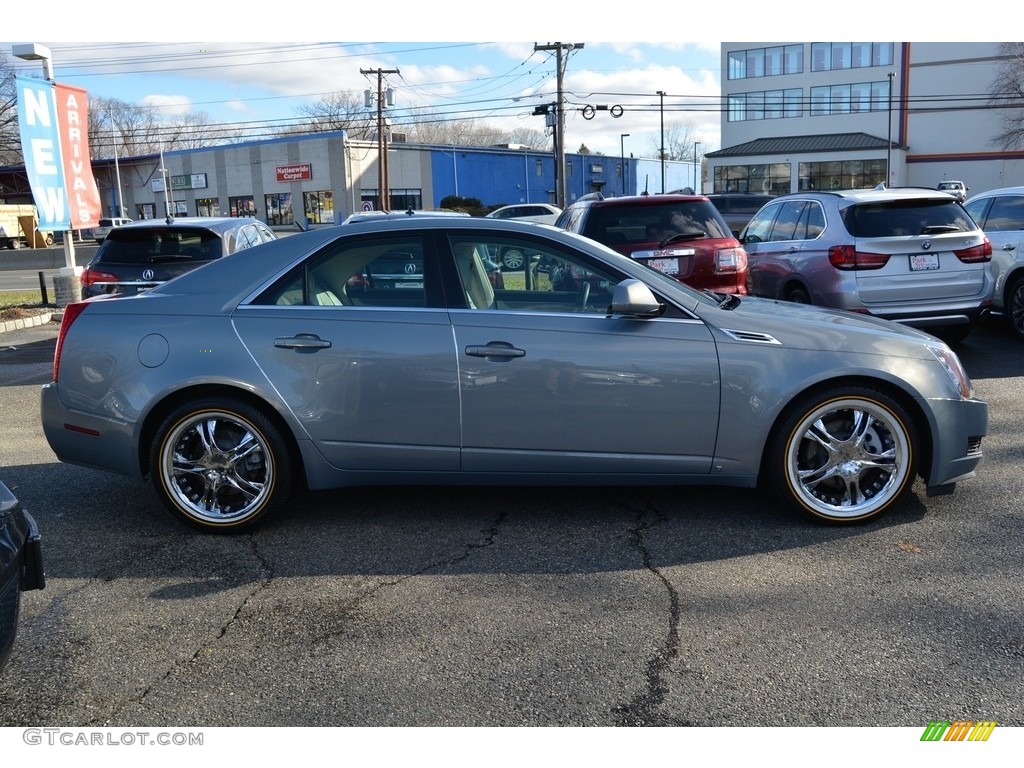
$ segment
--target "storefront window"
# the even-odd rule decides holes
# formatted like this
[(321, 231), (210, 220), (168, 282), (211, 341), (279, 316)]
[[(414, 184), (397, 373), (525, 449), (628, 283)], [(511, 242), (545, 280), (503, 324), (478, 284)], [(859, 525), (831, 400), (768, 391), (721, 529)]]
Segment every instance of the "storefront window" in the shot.
[(170, 203), (170, 211), (167, 210), (167, 203), (164, 204), (165, 212), (165, 216), (168, 215), (175, 217), (188, 217), (188, 209), (187, 202), (183, 200), (175, 200)]
[(151, 203), (136, 204), (136, 220), (150, 220), (155, 218), (155, 205)]
[(291, 192), (287, 193), (277, 193), (265, 195), (266, 215), (266, 220), (267, 224), (272, 226), (289, 225), (294, 224), (291, 197)]
[(238, 197), (229, 197), (230, 216), (235, 217), (255, 217), (257, 214), (253, 196), (240, 196)]
[(334, 223), (333, 193), (329, 191), (320, 191), (303, 193), (303, 207), (307, 221), (311, 224), (329, 224)]
[(196, 200), (196, 205), (197, 215), (201, 217), (217, 217), (220, 216), (219, 198), (202, 198)]

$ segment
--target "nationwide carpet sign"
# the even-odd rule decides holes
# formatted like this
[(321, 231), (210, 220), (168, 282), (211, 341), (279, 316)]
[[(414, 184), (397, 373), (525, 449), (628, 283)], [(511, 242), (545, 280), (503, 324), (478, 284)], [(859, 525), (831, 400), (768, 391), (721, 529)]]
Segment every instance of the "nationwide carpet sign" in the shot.
[(84, 90), (39, 79), (17, 76), (16, 83), (20, 133), (27, 174), (37, 210), (40, 231), (64, 231), (95, 228), (98, 224), (102, 209), (99, 192), (92, 174), (88, 140), (88, 101)]

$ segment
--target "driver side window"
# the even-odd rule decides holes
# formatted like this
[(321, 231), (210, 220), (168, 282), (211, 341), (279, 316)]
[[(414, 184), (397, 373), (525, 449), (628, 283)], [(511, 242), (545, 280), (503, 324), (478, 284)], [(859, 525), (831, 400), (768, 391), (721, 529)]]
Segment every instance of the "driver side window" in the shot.
[(607, 314), (614, 288), (620, 278), (603, 268), (591, 264), (577, 254), (511, 237), (492, 237), (486, 242), (481, 241), (480, 236), (451, 235), (451, 245), (466, 296), (466, 306), (472, 309), (598, 314)]

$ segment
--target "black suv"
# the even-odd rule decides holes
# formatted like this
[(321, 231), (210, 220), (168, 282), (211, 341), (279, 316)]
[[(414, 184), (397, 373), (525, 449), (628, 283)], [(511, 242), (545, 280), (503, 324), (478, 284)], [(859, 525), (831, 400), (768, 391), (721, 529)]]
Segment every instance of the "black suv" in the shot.
[(140, 221), (112, 228), (81, 276), (83, 298), (106, 294), (134, 294), (144, 291), (218, 258), (277, 239), (276, 233), (261, 222), (251, 218), (219, 217), (195, 217), (174, 219)]

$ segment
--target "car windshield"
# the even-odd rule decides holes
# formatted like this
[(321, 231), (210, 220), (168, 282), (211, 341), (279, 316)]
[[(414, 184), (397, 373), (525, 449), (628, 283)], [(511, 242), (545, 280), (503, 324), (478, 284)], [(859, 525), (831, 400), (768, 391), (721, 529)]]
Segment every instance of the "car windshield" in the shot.
[(134, 264), (153, 263), (164, 261), (205, 261), (219, 258), (222, 254), (222, 240), (214, 233), (203, 229), (166, 227), (154, 228), (140, 228), (120, 227), (113, 230), (104, 242), (97, 256), (100, 263)]
[(612, 245), (660, 242), (679, 236), (696, 239), (705, 238), (718, 239), (727, 238), (731, 236), (719, 213), (710, 202), (704, 200), (675, 201), (662, 204), (642, 203), (631, 205), (594, 206), (590, 212), (582, 234), (605, 244)]
[(846, 228), (854, 237), (863, 238), (928, 235), (946, 232), (964, 232), (977, 230), (977, 226), (963, 208), (950, 198), (943, 200), (903, 200), (855, 205), (843, 211), (842, 216)]

